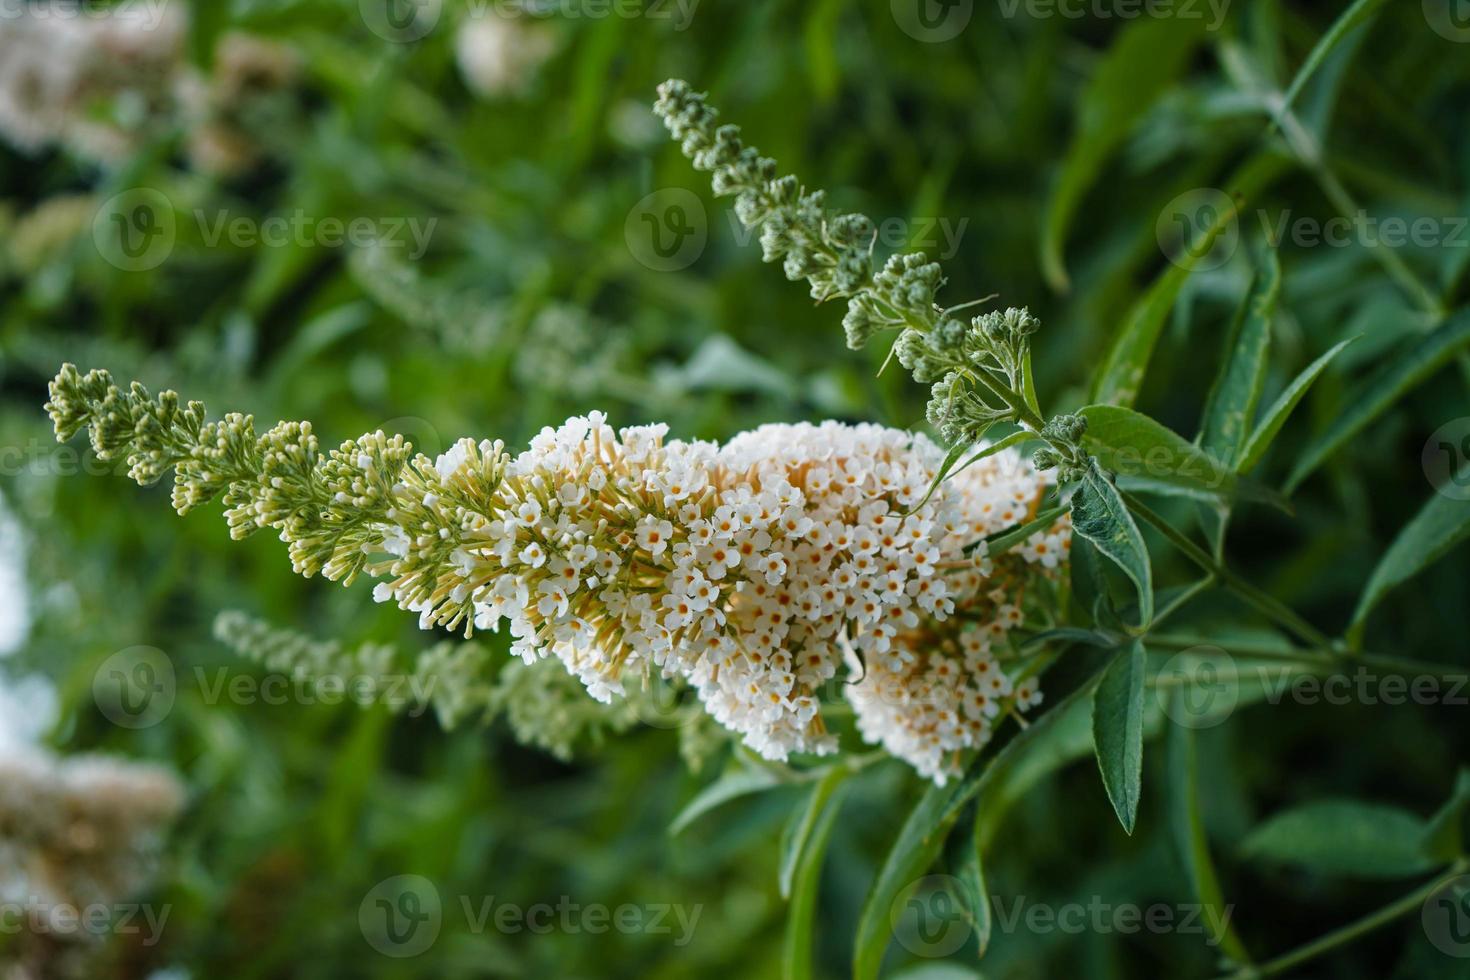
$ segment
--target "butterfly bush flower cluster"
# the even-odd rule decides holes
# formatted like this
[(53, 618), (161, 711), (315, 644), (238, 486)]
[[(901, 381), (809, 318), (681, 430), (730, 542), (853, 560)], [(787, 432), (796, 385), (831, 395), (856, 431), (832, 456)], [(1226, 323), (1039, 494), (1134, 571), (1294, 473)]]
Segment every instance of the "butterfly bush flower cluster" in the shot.
[(934, 487), (944, 453), (925, 437), (870, 425), (767, 425), (720, 444), (669, 440), (664, 425), (613, 429), (598, 412), (542, 431), (522, 454), (510, 455), (500, 442), (462, 440), (436, 460), (414, 454), (401, 438), (372, 433), (324, 453), (307, 423), (284, 422), (258, 437), (247, 415), (206, 422), (203, 404), (116, 386), (103, 371), (81, 375), (67, 365), (53, 382), (49, 411), (63, 440), (87, 427), (99, 457), (125, 460), (135, 481), (149, 484), (174, 469), (174, 504), (181, 513), (222, 494), (232, 535), (272, 527), (288, 543), (295, 570), (349, 582), (364, 572), (381, 580), (374, 596), (419, 613), (421, 627), (473, 630), (508, 626), (514, 652), (528, 663), (554, 656), (600, 701), (622, 696), (624, 678), (652, 675), (686, 682), (711, 716), (768, 759), (836, 750), (822, 711), (825, 691), (851, 685), (862, 734), (938, 780), (953, 772), (961, 752), (984, 744), (999, 717), (1030, 704), (1036, 694), (1007, 673), (1008, 632), (1022, 622), (1027, 584), (1054, 571), (1070, 540), (1064, 521), (1003, 554), (967, 547), (1034, 517), (1047, 478), (1011, 451), (995, 454)]

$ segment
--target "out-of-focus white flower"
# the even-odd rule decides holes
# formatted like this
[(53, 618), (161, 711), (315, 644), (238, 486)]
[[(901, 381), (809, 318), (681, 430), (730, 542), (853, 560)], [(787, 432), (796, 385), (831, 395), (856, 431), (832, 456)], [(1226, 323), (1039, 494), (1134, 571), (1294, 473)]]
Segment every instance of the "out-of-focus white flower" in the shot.
[(466, 18), (459, 27), (455, 42), (456, 57), (460, 72), (468, 87), (478, 96), (489, 99), (519, 94), (528, 88), (539, 66), (556, 50), (556, 38), (544, 25), (526, 23), (519, 19), (488, 12), (482, 15)]
[(76, 5), (27, 5), (0, 15), (0, 131), (16, 146), (30, 152), (58, 142), (89, 158), (107, 162), (126, 155), (148, 134), (150, 121), (172, 98), (173, 77), (181, 58), (186, 18), (178, 5), (170, 4), (151, 10), (128, 4), (109, 11), (79, 11)]

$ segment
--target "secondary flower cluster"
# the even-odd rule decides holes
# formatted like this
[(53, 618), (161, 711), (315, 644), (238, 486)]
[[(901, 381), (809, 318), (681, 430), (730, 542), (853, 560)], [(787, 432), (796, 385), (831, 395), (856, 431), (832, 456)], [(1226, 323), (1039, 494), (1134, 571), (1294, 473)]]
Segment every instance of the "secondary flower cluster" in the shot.
[(174, 774), (152, 765), (126, 762), (103, 756), (84, 756), (62, 759), (26, 746), (10, 746), (0, 757), (0, 897), (39, 901), (48, 909), (115, 903), (144, 888), (152, 876), (165, 831), (184, 806), (184, 791)]
[(985, 744), (997, 718), (1035, 702), (1034, 688), (1007, 674), (1008, 632), (1021, 623), (1027, 584), (1057, 566), (1070, 541), (1065, 521), (1003, 554), (967, 547), (1034, 517), (1046, 479), (1012, 451), (994, 454), (934, 487), (945, 454), (927, 438), (871, 425), (768, 425), (719, 444), (667, 440), (664, 425), (613, 430), (598, 412), (540, 432), (527, 451), (511, 457), (499, 443), (462, 440), (436, 460), (414, 456), (401, 438), (374, 433), (322, 454), (306, 423), (283, 423), (256, 439), (248, 416), (205, 423), (202, 406), (166, 392), (155, 401), (138, 384), (125, 393), (99, 371), (81, 377), (68, 365), (53, 383), (49, 408), (61, 439), (87, 427), (101, 458), (126, 457), (135, 480), (148, 483), (175, 468), (174, 504), (182, 512), (222, 492), (233, 534), (271, 526), (288, 542), (296, 570), (349, 580), (364, 571), (381, 579), (374, 596), (419, 613), (423, 628), (510, 628), (513, 650), (529, 663), (553, 655), (601, 701), (620, 696), (625, 678), (652, 673), (688, 683), (711, 716), (769, 759), (836, 749), (822, 714), (824, 688), (845, 675), (862, 734), (937, 780), (953, 772), (963, 751)]

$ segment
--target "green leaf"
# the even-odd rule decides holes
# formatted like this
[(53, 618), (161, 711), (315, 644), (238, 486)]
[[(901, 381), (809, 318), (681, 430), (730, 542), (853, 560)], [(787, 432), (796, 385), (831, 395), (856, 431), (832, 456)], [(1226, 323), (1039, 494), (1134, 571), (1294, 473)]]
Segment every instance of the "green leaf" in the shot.
[(1104, 673), (1094, 696), (1093, 715), (1093, 737), (1095, 754), (1109, 799), (1126, 833), (1133, 833), (1141, 791), (1146, 656), (1142, 643), (1135, 639), (1130, 646), (1116, 655)]
[(1465, 813), (1470, 804), (1470, 769), (1462, 768), (1458, 773), (1451, 797), (1434, 815), (1427, 825), (1422, 845), (1424, 854), (1433, 861), (1448, 862), (1463, 856), (1465, 848)]
[(1037, 437), (1026, 429), (1020, 429), (983, 448), (953, 471), (952, 475), (957, 474), (977, 462), (1011, 447), (1021, 444)]
[(969, 834), (951, 836), (951, 843), (959, 852), (958, 859), (951, 862), (954, 877), (959, 885), (958, 897), (965, 915), (975, 932), (978, 946), (977, 958), (983, 958), (991, 940), (993, 929), (991, 903), (984, 876), (981, 841), (979, 835), (978, 809), (972, 806), (970, 810), (974, 811)]
[(736, 767), (727, 772), (695, 796), (672, 821), (669, 828), (670, 835), (677, 835), (704, 814), (733, 799), (786, 784), (773, 773), (765, 769), (745, 768)]
[(1198, 243), (1168, 266), (1126, 315), (1094, 377), (1092, 401), (1128, 406), (1135, 401), (1142, 385), (1150, 359), (1164, 325), (1186, 280), (1201, 259), (1210, 254), (1214, 240), (1234, 222), (1243, 203), (1285, 168), (1285, 160), (1273, 154), (1263, 153), (1250, 158), (1225, 184), (1235, 206), (1219, 214), (1208, 228), (1199, 229), (1202, 236)]
[(1341, 43), (1353, 29), (1359, 26), (1382, 7), (1387, 0), (1357, 0), (1341, 14), (1314, 47), (1298, 71), (1279, 104), (1273, 109), (1278, 118), (1288, 110), (1313, 74), (1337, 45)]
[(1285, 484), (1289, 494), (1338, 449), (1402, 396), (1416, 387), (1452, 359), (1457, 351), (1470, 342), (1470, 309), (1463, 309), (1395, 357), (1370, 379), (1345, 399), (1343, 409), (1328, 428), (1304, 453)]
[(1397, 878), (1423, 874), (1436, 866), (1421, 850), (1427, 824), (1415, 814), (1395, 807), (1350, 800), (1327, 800), (1304, 805), (1275, 815), (1250, 833), (1241, 846), (1244, 857), (1301, 867), (1316, 873), (1366, 878)]
[(1292, 412), (1300, 402), (1317, 378), (1340, 352), (1357, 338), (1353, 337), (1338, 343), (1314, 361), (1292, 381), (1267, 411), (1240, 452), (1236, 468), (1238, 473), (1245, 475), (1258, 464)]
[[(1051, 527), (1065, 512), (1065, 508), (1059, 506), (1043, 509), (1032, 519), (1008, 529), (989, 535), (982, 540), (987, 546), (987, 554), (994, 555), (1001, 554), (1028, 538), (1037, 531)], [(981, 542), (966, 546), (966, 550), (971, 550)]]
[(943, 481), (954, 468), (962, 455), (969, 449), (969, 445), (965, 443), (958, 443), (949, 449), (934, 477), (923, 498), (903, 515), (908, 516), (922, 509), (928, 502)]
[[(784, 980), (806, 980), (811, 977), (816, 902), (824, 859), (841, 805), (841, 791), (852, 770), (837, 766), (816, 784), (799, 821), (802, 828), (794, 837), (793, 846), (783, 854), (782, 879), (783, 896), (789, 893), (791, 899), (784, 945)], [(789, 879), (786, 868), (786, 858), (791, 860)]]
[(1141, 533), (1114, 486), (1092, 461), (1074, 493), (1071, 502), (1074, 533), (1090, 541), (1098, 550), (1121, 568), (1135, 586), (1139, 602), (1139, 630), (1146, 629), (1153, 619), (1153, 602), (1151, 568), (1147, 551)]
[[(1424, 506), (1399, 533), (1373, 572), (1358, 603), (1353, 619), (1354, 626), (1364, 622), (1373, 609), (1388, 592), (1411, 578), (1447, 554), (1470, 536), (1470, 500), (1457, 499), (1437, 491)], [(1470, 469), (1463, 469), (1456, 479), (1470, 476)]]
[(1104, 57), (1080, 97), (1075, 135), (1070, 144), (1048, 204), (1041, 245), (1041, 263), (1048, 283), (1056, 290), (1065, 290), (1070, 286), (1063, 255), (1066, 236), (1078, 208), (1112, 153), (1121, 145), (1135, 122), (1144, 115), (1188, 64), (1201, 35), (1200, 22), (1182, 18), (1144, 18), (1123, 29)]
[(953, 787), (940, 787), (931, 784), (910, 813), (893, 844), (864, 902), (855, 934), (853, 980), (876, 980), (892, 931), (890, 914), (893, 903), (902, 891), (923, 875), (938, 855), (958, 813), (948, 813), (948, 804), (954, 793)]
[(1149, 417), (1131, 409), (1115, 405), (1092, 405), (1079, 410), (1088, 423), (1083, 445), (1096, 456), (1101, 466), (1119, 476), (1133, 478), (1160, 492), (1181, 494), (1199, 498), (1228, 498), (1236, 491), (1236, 480), (1227, 455), (1216, 457)]
[(1262, 267), (1255, 274), (1250, 288), (1233, 321), (1225, 347), (1225, 362), (1206, 401), (1200, 433), (1200, 444), (1210, 456), (1227, 461), (1233, 466), (1249, 431), (1265, 379), (1272, 321), (1280, 292), (1281, 276), (1276, 249), (1267, 249)]
[[(1190, 882), (1192, 893), (1202, 908), (1205, 924), (1214, 945), (1237, 964), (1250, 963), (1249, 954), (1225, 914), (1226, 904), (1218, 880), (1202, 820), (1198, 795), (1198, 777), (1194, 729), (1186, 725), (1173, 724), (1168, 726), (1166, 749), (1168, 776), (1168, 818), (1170, 833)], [(1183, 689), (1176, 689), (1172, 696), (1178, 700), (1184, 696)]]
[(794, 875), (823, 812), (833, 796), (851, 774), (852, 770), (840, 765), (833, 768), (814, 784), (802, 807), (794, 811), (783, 833), (779, 878), (780, 892), (783, 899), (789, 899)]

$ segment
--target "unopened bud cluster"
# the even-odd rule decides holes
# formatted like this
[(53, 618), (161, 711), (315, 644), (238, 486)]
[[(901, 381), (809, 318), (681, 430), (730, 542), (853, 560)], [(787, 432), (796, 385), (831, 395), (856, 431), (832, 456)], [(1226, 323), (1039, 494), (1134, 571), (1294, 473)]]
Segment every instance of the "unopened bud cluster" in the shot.
[[(714, 193), (735, 197), (734, 211), (745, 227), (759, 231), (765, 261), (781, 263), (789, 279), (807, 279), (814, 299), (847, 298), (848, 308), (843, 321), (849, 347), (860, 348), (881, 331), (898, 330), (893, 355), (922, 383), (933, 385), (927, 417), (949, 444), (973, 444), (996, 422), (1016, 422), (1041, 436), (1042, 420), (1030, 377), (1030, 337), (1040, 324), (1026, 309), (1009, 308), (962, 320), (953, 315), (961, 307), (941, 308), (935, 299), (945, 280), (940, 266), (920, 253), (894, 254), (876, 272), (872, 253), (876, 237), (872, 220), (860, 214), (828, 214), (824, 191), (807, 191), (793, 175), (779, 175), (776, 162), (743, 142), (738, 125), (717, 125), (718, 113), (684, 81), (672, 79), (659, 86), (655, 110), (696, 168), (711, 172)], [(1076, 444), (1053, 443), (1052, 455), (1074, 465), (1086, 459)]]
[(49, 409), (62, 439), (87, 426), (99, 456), (128, 458), (133, 478), (149, 483), (173, 465), (180, 511), (223, 491), (233, 534), (270, 526), (288, 543), (296, 570), (349, 581), (363, 570), (381, 579), (374, 596), (419, 613), (422, 627), (493, 628), (508, 622), (515, 652), (529, 663), (554, 656), (601, 701), (624, 695), (624, 679), (651, 674), (687, 683), (709, 714), (768, 759), (836, 750), (822, 714), (822, 693), (834, 679), (856, 680), (851, 698), (862, 734), (937, 780), (955, 771), (963, 752), (985, 744), (997, 719), (1032, 702), (1007, 634), (1024, 620), (1022, 601), (1032, 581), (1053, 573), (1070, 542), (1065, 520), (1002, 554), (966, 547), (1034, 517), (1046, 478), (1012, 451), (997, 453), (942, 483), (927, 498), (945, 454), (925, 437), (870, 425), (767, 425), (725, 443), (667, 441), (664, 425), (612, 429), (599, 412), (541, 431), (528, 450), (512, 457), (501, 444), (464, 439), (436, 460), (414, 455), (400, 438), (374, 433), (323, 454), (305, 423), (283, 423), (257, 438), (245, 416), (207, 424), (198, 402), (182, 406), (171, 392), (153, 399), (138, 385), (125, 393), (96, 371), (83, 377), (68, 365), (53, 383)]

